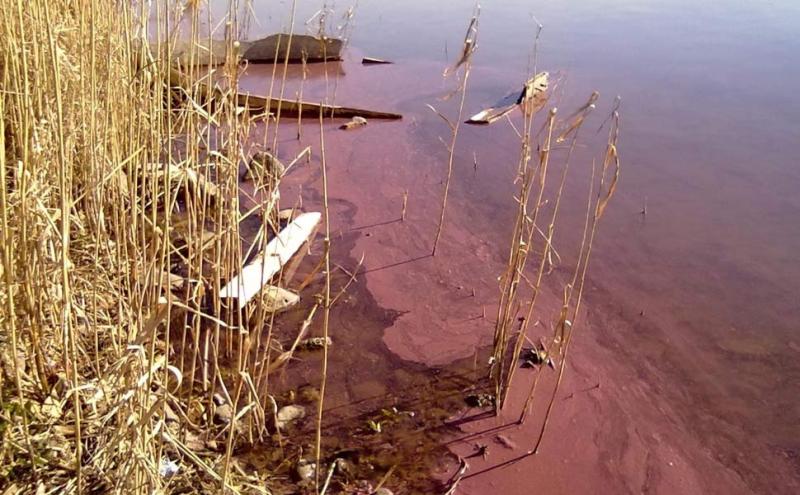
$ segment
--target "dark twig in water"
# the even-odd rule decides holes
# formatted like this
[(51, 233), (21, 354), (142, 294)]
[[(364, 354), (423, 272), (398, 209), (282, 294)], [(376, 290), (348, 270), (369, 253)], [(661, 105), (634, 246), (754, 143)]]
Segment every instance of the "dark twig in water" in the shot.
[(458, 471), (452, 476), (448, 484), (449, 485), (447, 491), (442, 495), (452, 495), (454, 494), (459, 483), (464, 478), (465, 474), (469, 467), (467, 461), (463, 458), (459, 458), (460, 464)]

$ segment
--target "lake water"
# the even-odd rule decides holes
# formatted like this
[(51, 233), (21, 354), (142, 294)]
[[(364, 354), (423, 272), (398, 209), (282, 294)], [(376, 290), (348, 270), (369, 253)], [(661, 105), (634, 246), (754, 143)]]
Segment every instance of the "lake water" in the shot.
[[(587, 493), (600, 486), (611, 492), (734, 493), (798, 493), (800, 489), (800, 157), (800, 1), (577, 0), (572, 2), (503, 0), (481, 4), (478, 47), (467, 97), (468, 114), (520, 86), (530, 72), (537, 21), (543, 25), (536, 66), (560, 76), (558, 105), (576, 109), (594, 89), (602, 95), (593, 125), (600, 125), (616, 95), (622, 96), (622, 177), (618, 192), (601, 226), (589, 277), (587, 325), (575, 366), (579, 377), (597, 368), (604, 379), (602, 393), (586, 406), (610, 422), (584, 419), (582, 429), (597, 445), (586, 454), (578, 443), (551, 453), (579, 458), (569, 469), (552, 469), (551, 493)], [(471, 1), (368, 1), (360, 1), (348, 26), (351, 52), (394, 60), (393, 66), (366, 69), (347, 59), (337, 83), (337, 102), (403, 111), (401, 127), (377, 126), (369, 138), (333, 138), (331, 162), (380, 173), (380, 191), (365, 192), (363, 200), (395, 195), (410, 185), (436, 192), (445, 162), (437, 137), (448, 133), (426, 107), (447, 91), (440, 71), (455, 59), (474, 5)], [(425, 265), (424, 270), (439, 270), (432, 278), (485, 276), (488, 311), (493, 314), (490, 274), (499, 275), (513, 214), (511, 181), (518, 151), (512, 129), (500, 121), (489, 128), (465, 128), (457, 145), (452, 236), (444, 251), (466, 261)], [(403, 359), (440, 364), (469, 354), (492, 330), (478, 324), (450, 335), (450, 348), (413, 334), (437, 298), (426, 301), (386, 289), (403, 285), (400, 274), (370, 273), (367, 284), (381, 306), (408, 313), (385, 329), (384, 342)], [(384, 242), (362, 238), (368, 269), (384, 268), (415, 255), (396, 232)], [(288, 27), (291, 2), (256, 3), (247, 33), (252, 39)], [(492, 470), (485, 485), (476, 477), (465, 482), (464, 493), (483, 493), (491, 487), (504, 493), (530, 493), (529, 474), (518, 466), (508, 476)], [(583, 205), (567, 200), (556, 244), (567, 261), (579, 235)], [(566, 198), (578, 200), (592, 154), (588, 148), (578, 151), (575, 182)], [(480, 238), (490, 254), (485, 264), (454, 247), (469, 237)], [(296, 14), (295, 30), (305, 32), (305, 22), (321, 5), (305, 1)], [(265, 73), (252, 68), (246, 88), (265, 94)], [(362, 207), (353, 227), (380, 222), (386, 217)], [(338, 2), (328, 24), (334, 31), (348, 5)], [(322, 95), (320, 78), (310, 81), (307, 95)], [(575, 479), (574, 469), (581, 469), (599, 485)], [(481, 164), (478, 179), (471, 172), (473, 151)], [(341, 178), (342, 191), (352, 191), (358, 181)], [(576, 410), (565, 414), (580, 424), (585, 413)], [(443, 333), (456, 321), (454, 315), (440, 322)]]

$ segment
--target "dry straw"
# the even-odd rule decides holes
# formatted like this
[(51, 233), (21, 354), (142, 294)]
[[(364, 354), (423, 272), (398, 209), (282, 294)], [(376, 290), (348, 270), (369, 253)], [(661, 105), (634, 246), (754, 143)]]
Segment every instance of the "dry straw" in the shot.
[[(151, 493), (192, 488), (215, 492), (265, 484), (267, 473), (243, 474), (231, 456), (238, 442), (254, 442), (268, 434), (266, 412), (261, 400), (267, 390), (271, 340), (250, 334), (249, 328), (271, 327), (273, 317), (259, 300), (244, 312), (229, 308), (218, 296), (221, 284), (240, 271), (244, 262), (239, 229), (241, 219), (256, 213), (263, 219), (262, 241), (277, 230), (277, 202), (257, 199), (258, 208), (242, 215), (239, 205), (239, 163), (249, 155), (247, 138), (255, 121), (237, 107), (239, 11), (233, 6), (225, 26), (225, 64), (213, 68), (202, 60), (210, 53), (196, 49), (204, 14), (192, 3), (178, 3), (181, 11), (169, 11), (167, 2), (155, 2), (152, 13), (139, 3), (2, 0), (0, 7), (0, 142), (2, 249), (0, 272), (0, 349), (4, 365), (0, 386), (1, 484), (62, 493), (102, 492)], [(193, 41), (181, 75), (169, 63), (179, 33)], [(280, 181), (261, 170), (254, 179), (260, 198), (271, 198)], [(236, 411), (223, 426), (213, 419), (224, 403)], [(218, 81), (215, 104), (210, 106), (210, 81)], [(222, 451), (204, 448), (217, 438), (225, 441)], [(162, 42), (150, 48), (144, 35), (148, 32)], [(174, 29), (179, 20), (188, 28), (188, 34)]]

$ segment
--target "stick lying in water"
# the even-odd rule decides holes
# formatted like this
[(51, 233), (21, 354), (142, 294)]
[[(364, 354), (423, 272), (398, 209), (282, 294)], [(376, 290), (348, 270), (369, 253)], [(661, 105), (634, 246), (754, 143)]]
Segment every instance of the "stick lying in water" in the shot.
[(293, 117), (299, 116), (311, 118), (319, 116), (321, 111), (324, 117), (333, 118), (351, 118), (358, 117), (370, 119), (395, 120), (402, 119), (402, 115), (388, 112), (370, 110), (357, 108), (297, 101), (293, 101), (239, 93), (237, 103), (240, 107), (247, 107), (250, 111), (276, 113), (279, 108), (282, 115)]
[(244, 267), (239, 275), (233, 278), (219, 293), (220, 298), (237, 298), (239, 308), (243, 308), (250, 300), (258, 294), (261, 290), (281, 268), (300, 248), (311, 236), (320, 219), (321, 214), (317, 212), (301, 214), (267, 244), (262, 254), (251, 263)]
[[(402, 119), (402, 115), (395, 113), (348, 107), (266, 97), (240, 93), (236, 95), (238, 107), (246, 108), (253, 114), (257, 115), (265, 113), (277, 114), (280, 110), (281, 115), (291, 117), (299, 116), (310, 118), (316, 118), (321, 114), (326, 118), (347, 118), (360, 117), (369, 119), (396, 120)], [(171, 68), (169, 75), (169, 82), (172, 87), (176, 87), (190, 95), (193, 83), (190, 78), (177, 69)], [(209, 89), (208, 85), (197, 82), (198, 88), (197, 94), (211, 102), (224, 99), (226, 94), (223, 89), (216, 87)]]

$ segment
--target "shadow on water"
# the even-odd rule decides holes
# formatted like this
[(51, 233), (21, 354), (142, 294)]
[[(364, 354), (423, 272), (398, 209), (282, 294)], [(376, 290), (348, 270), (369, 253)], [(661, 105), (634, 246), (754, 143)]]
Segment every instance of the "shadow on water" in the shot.
[[(429, 258), (429, 254), (368, 270), (359, 271), (349, 288), (331, 309), (329, 333), (333, 341), (329, 352), (328, 375), (322, 428), (323, 470), (337, 459), (345, 459), (344, 468), (332, 479), (333, 492), (350, 489), (363, 479), (375, 484), (391, 469), (390, 487), (408, 493), (434, 493), (443, 489), (442, 483), (432, 478), (431, 473), (450, 468), (457, 462), (448, 450), (446, 441), (465, 423), (491, 416), (492, 412), (468, 407), (464, 400), (468, 395), (488, 391), (486, 372), (478, 364), (486, 361), (477, 356), (440, 367), (430, 367), (400, 359), (388, 350), (382, 340), (384, 331), (400, 316), (399, 312), (380, 307), (367, 288), (364, 273), (396, 267)], [(267, 394), (274, 397), (279, 407), (294, 403), (305, 408), (306, 417), (292, 423), (279, 435), (274, 434), (261, 443), (240, 448), (236, 456), (242, 468), (264, 470), (278, 479), (295, 480), (285, 484), (286, 493), (303, 493), (306, 488), (296, 483), (295, 469), (299, 459), (313, 460), (315, 451), (316, 415), (321, 377), (322, 353), (319, 349), (298, 351), (287, 367), (270, 375)], [(287, 347), (295, 337), (315, 298), (324, 289), (324, 276), (318, 275), (302, 293), (303, 301), (291, 310), (276, 316), (272, 336)], [(357, 239), (363, 235), (363, 227), (345, 230), (332, 245), (331, 258), (343, 266), (355, 267), (359, 262), (350, 255)], [(295, 281), (305, 279), (323, 256), (318, 238), (295, 276)], [(348, 282), (351, 276), (344, 270), (332, 270), (332, 293), (337, 294)], [(332, 202), (332, 208), (347, 217), (354, 215), (354, 205), (339, 199)], [(322, 335), (322, 318), (315, 318), (306, 337)], [(246, 241), (255, 237), (256, 230), (243, 229), (242, 236)], [(306, 190), (306, 194), (317, 200), (317, 192)], [(261, 403), (270, 403), (265, 395)]]

